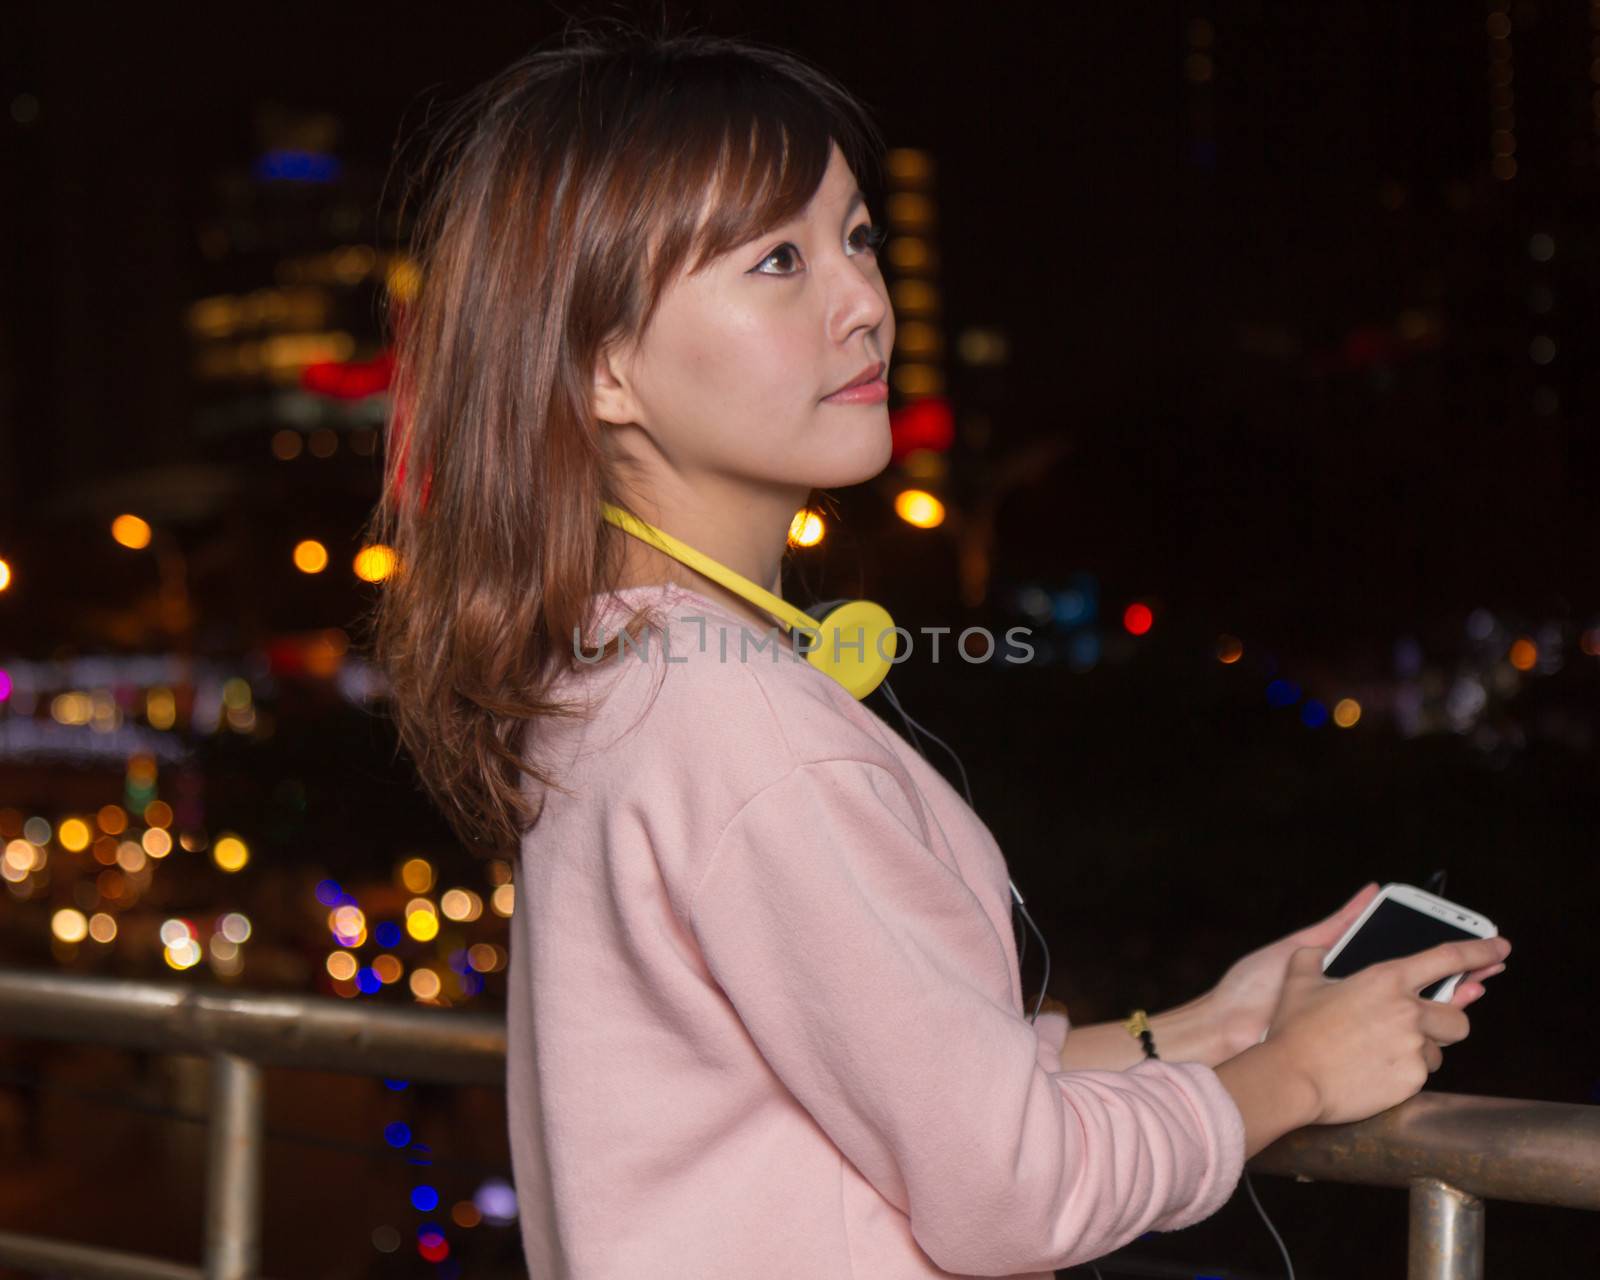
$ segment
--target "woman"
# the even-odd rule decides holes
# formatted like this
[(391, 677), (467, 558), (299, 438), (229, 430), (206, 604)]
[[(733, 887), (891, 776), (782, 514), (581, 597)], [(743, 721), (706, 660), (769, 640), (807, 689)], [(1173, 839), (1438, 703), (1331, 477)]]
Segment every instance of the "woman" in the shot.
[(532, 1277), (908, 1277), (1046, 1274), (1209, 1215), (1229, 1198), (1247, 1157), (1295, 1126), (1371, 1115), (1418, 1090), (1483, 987), (1465, 981), (1452, 1008), (1416, 999), (1424, 981), (1500, 959), (1499, 943), (1430, 953), (1335, 984), (1315, 961), (1373, 896), (1371, 884), (1335, 915), (1244, 958), (1207, 995), (1153, 1019), (1157, 1058), (1116, 1024), (1072, 1030), (1063, 1011), (1024, 1017), (1004, 858), (983, 823), (905, 741), (843, 687), (786, 647), (747, 648), (775, 624), (761, 607), (607, 520), (612, 503), (780, 596), (786, 533), (813, 490), (868, 481), (891, 457), (885, 395), (837, 388), (883, 383), (896, 332), (862, 184), (874, 177), (881, 141), (859, 104), (826, 76), (787, 54), (736, 40), (581, 34), (517, 61), (458, 105), (434, 141), (415, 245), (423, 281), (398, 333), (396, 435), (377, 532), (399, 555), (379, 608), (377, 642), (405, 745), (465, 839), (519, 854), (509, 989), (508, 1114), (525, 1252)]

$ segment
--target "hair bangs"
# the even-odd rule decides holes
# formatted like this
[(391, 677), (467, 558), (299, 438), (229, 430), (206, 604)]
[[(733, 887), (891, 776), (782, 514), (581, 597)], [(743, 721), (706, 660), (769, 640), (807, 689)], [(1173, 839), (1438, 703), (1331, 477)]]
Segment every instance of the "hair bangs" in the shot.
[(648, 296), (640, 323), (647, 323), (668, 283), (682, 267), (696, 273), (716, 258), (801, 215), (820, 187), (836, 143), (870, 203), (882, 180), (883, 142), (873, 122), (850, 100), (836, 98), (814, 87), (754, 74), (748, 60), (731, 60), (713, 70), (723, 72), (700, 96), (680, 100), (683, 116), (660, 121), (679, 139), (677, 147), (660, 147), (635, 139), (670, 159), (657, 170), (651, 206), (660, 213), (654, 230)]

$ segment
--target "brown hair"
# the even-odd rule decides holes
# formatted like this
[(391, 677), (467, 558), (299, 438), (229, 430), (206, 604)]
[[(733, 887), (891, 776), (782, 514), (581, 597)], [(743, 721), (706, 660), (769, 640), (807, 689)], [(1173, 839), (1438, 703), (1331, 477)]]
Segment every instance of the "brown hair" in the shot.
[(819, 185), (835, 142), (869, 197), (882, 178), (883, 141), (863, 106), (826, 74), (786, 52), (741, 39), (695, 33), (650, 35), (621, 22), (570, 26), (557, 45), (528, 53), (451, 105), (428, 138), (401, 207), (419, 199), (408, 246), (421, 280), (411, 299), (389, 298), (396, 368), (381, 497), (365, 532), (394, 553), (394, 569), (378, 590), (370, 618), (372, 658), (384, 675), (401, 746), (411, 755), (426, 790), (470, 849), (507, 855), (539, 814), (523, 776), (555, 786), (527, 749), (538, 718), (577, 714), (553, 696), (553, 682), (574, 668), (591, 597), (615, 587), (623, 534), (603, 521), (601, 503), (619, 501), (592, 410), (593, 371), (604, 343), (642, 335), (669, 280), (801, 214)]

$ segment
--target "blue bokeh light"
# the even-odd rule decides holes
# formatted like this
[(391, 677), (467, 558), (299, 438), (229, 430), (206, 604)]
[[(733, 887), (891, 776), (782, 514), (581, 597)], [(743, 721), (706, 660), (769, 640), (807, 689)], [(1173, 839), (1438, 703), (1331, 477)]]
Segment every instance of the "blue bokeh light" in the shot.
[(1309, 699), (1301, 709), (1301, 720), (1307, 727), (1314, 728), (1322, 727), (1329, 721), (1329, 713), (1324, 704), (1317, 700)]
[(338, 158), (328, 154), (296, 149), (281, 148), (267, 151), (257, 158), (255, 165), (256, 178), (263, 181), (291, 181), (321, 183), (334, 181), (342, 171)]
[(407, 1088), (409, 1082), (404, 1080), (385, 1078), (384, 1083), (386, 1088), (392, 1091), (401, 1091)]
[(386, 1142), (390, 1145), (397, 1148), (403, 1148), (411, 1142), (411, 1131), (408, 1125), (403, 1122), (393, 1122), (385, 1127), (384, 1134)]
[(402, 936), (400, 927), (397, 923), (390, 921), (378, 925), (374, 932), (374, 938), (378, 946), (384, 948), (392, 948), (400, 944)]
[(318, 901), (324, 905), (331, 907), (339, 904), (343, 891), (336, 881), (325, 879), (316, 885), (315, 894)]
[(356, 981), (359, 990), (364, 994), (374, 994), (382, 988), (382, 980), (371, 966), (364, 966), (357, 972)]
[(431, 1211), (437, 1208), (439, 1203), (439, 1194), (435, 1188), (426, 1184), (415, 1186), (411, 1193), (411, 1202), (414, 1208), (424, 1212)]
[(1266, 694), (1268, 704), (1278, 708), (1292, 705), (1300, 699), (1301, 691), (1297, 685), (1287, 679), (1279, 678), (1271, 681), (1267, 687)]

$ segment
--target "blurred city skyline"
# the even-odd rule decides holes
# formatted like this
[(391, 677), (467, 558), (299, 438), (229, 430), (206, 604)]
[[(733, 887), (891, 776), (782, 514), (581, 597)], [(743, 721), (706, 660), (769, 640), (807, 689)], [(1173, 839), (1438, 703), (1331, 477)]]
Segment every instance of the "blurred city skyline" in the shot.
[[(891, 145), (925, 150), (934, 165), (944, 358), (957, 429), (948, 486), (957, 498), (999, 457), (1042, 436), (1063, 439), (1064, 456), (1011, 493), (996, 518), (995, 585), (1045, 583), (1085, 570), (1212, 629), (1248, 630), (1301, 657), (1385, 664), (1396, 634), (1457, 625), (1475, 608), (1508, 613), (1523, 630), (1566, 613), (1581, 628), (1600, 605), (1589, 541), (1594, 505), (1594, 330), (1597, 164), (1587, 14), (1580, 6), (1518, 5), (1511, 37), (1495, 41), (1476, 7), (1407, 14), (1381, 5), (997, 9), (953, 41), (946, 25), (884, 10), (763, 10), (707, 3), (674, 10), (717, 31), (746, 31), (814, 57), (870, 103)], [(339, 457), (273, 465), (268, 430), (231, 430), (217, 378), (201, 374), (193, 308), (274, 284), (238, 227), (303, 262), (345, 247), (396, 248), (376, 217), (405, 173), (392, 152), (432, 111), (558, 28), (562, 15), (545, 6), (484, 6), (471, 23), (441, 11), (284, 10), (238, 39), (199, 8), (164, 18), (33, 5), (7, 15), (5, 165), (27, 198), (8, 202), (0, 498), (7, 545), (48, 548), (51, 567), (104, 601), (130, 573), (102, 531), (120, 492), (162, 506), (193, 540), (208, 521), (291, 520), (332, 547), (374, 497), (382, 442), (339, 430)], [(349, 622), (351, 579), (308, 581), (277, 560), (246, 589), (211, 584), (235, 612)], [(904, 556), (891, 535), (873, 555), (870, 590), (908, 602), (948, 597), (955, 554)], [(336, 168), (272, 185), (263, 157), (297, 137)], [(341, 303), (364, 356), (379, 333), (376, 289)], [(843, 498), (858, 538), (883, 529), (886, 504), (851, 490)], [(966, 363), (972, 333), (1003, 340), (1003, 365)], [(1510, 145), (1515, 175), (1497, 176), (1497, 150)], [(16, 598), (38, 587), (19, 566)]]

